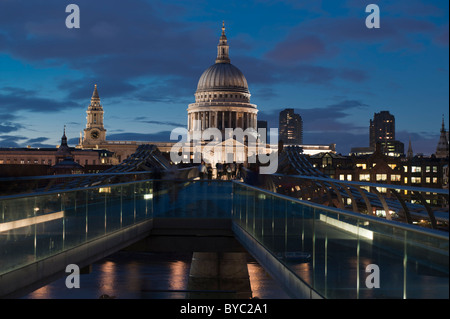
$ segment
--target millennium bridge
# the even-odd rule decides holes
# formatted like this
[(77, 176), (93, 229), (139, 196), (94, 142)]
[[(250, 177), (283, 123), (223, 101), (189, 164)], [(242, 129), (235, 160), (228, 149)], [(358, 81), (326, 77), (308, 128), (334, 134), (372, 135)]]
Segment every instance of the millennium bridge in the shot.
[[(280, 157), (280, 163), (298, 171), (297, 175), (276, 174), (241, 180), (199, 180), (196, 167), (178, 168), (170, 164), (152, 145), (142, 145), (135, 154), (122, 163), (102, 173), (0, 179), (0, 189), (4, 195), (0, 199), (0, 298), (17, 298), (65, 275), (66, 265), (75, 264), (82, 268), (122, 249), (153, 251), (193, 251), (190, 277), (192, 292), (221, 289), (236, 298), (252, 297), (242, 262), (248, 252), (275, 279), (292, 298), (347, 298), (354, 299), (377, 298), (449, 298), (449, 282), (448, 190), (412, 188), (390, 185), (349, 182), (331, 179), (312, 168), (298, 152), (286, 150)], [(431, 207), (423, 198), (423, 194), (431, 192), (447, 201), (447, 206)], [(419, 200), (412, 203), (401, 196), (404, 190), (414, 193)], [(382, 187), (388, 189), (392, 197), (378, 191)], [(372, 214), (376, 210), (385, 211), (383, 217)], [(254, 173), (247, 170), (247, 177)]]

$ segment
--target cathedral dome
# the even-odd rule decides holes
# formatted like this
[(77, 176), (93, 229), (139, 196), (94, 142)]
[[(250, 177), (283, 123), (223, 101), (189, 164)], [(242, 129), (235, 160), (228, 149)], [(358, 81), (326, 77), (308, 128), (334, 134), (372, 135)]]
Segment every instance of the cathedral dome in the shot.
[(199, 80), (195, 94), (195, 102), (188, 105), (188, 131), (191, 133), (197, 131), (203, 131), (209, 128), (215, 128), (220, 130), (224, 139), (225, 129), (230, 128), (252, 129), (256, 130), (257, 126), (257, 106), (250, 103), (250, 94), (247, 81), (244, 75), (238, 68), (231, 64), (229, 54), (229, 47), (225, 33), (225, 27), (223, 22), (222, 27), (222, 32), (217, 49), (217, 55), (214, 66), (212, 65), (204, 71)]
[(238, 68), (233, 65), (229, 63), (216, 63), (208, 68), (202, 75), (199, 80), (197, 88), (197, 93), (205, 92), (222, 91), (228, 91), (244, 93), (249, 93), (247, 81), (244, 75)]

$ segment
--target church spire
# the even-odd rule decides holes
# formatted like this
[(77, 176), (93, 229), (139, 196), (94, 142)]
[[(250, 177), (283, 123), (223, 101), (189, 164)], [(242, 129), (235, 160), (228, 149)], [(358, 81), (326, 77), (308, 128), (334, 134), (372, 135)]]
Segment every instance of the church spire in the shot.
[(99, 96), (97, 89), (97, 84), (95, 84), (94, 90), (93, 92), (92, 99), (100, 99)]
[(61, 139), (61, 143), (56, 153), (58, 162), (71, 154), (70, 149), (68, 145), (65, 129), (66, 129), (66, 125), (64, 125), (64, 129), (62, 138)]
[(93, 93), (91, 98), (91, 102), (88, 108), (88, 110), (103, 110), (100, 101), (100, 99), (97, 88), (97, 84), (95, 84)]
[(229, 52), (229, 47), (227, 43), (227, 38), (225, 34), (225, 25), (223, 20), (222, 27), (222, 33), (217, 47), (218, 51), (217, 57), (215, 63), (230, 63)]
[(413, 152), (411, 143), (411, 139), (409, 139), (409, 144), (407, 152), (407, 158), (413, 158)]
[(67, 143), (66, 130), (65, 132), (66, 128), (66, 125), (64, 125), (63, 135), (61, 139), (61, 145), (67, 146), (68, 145)]
[(435, 155), (438, 158), (445, 158), (449, 156), (449, 142), (447, 139), (447, 133), (445, 129), (444, 116), (443, 114), (442, 120), (442, 124), (440, 138), (437, 147)]

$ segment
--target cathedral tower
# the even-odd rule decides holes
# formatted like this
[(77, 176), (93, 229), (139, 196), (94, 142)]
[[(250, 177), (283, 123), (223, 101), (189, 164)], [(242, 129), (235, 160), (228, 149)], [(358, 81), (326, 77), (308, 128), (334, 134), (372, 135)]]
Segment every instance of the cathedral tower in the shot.
[(103, 123), (104, 112), (102, 107), (97, 89), (97, 85), (96, 84), (93, 93), (90, 104), (87, 111), (87, 124), (84, 130), (84, 137), (82, 141), (82, 146), (92, 146), (101, 144), (105, 143), (106, 137), (106, 130)]

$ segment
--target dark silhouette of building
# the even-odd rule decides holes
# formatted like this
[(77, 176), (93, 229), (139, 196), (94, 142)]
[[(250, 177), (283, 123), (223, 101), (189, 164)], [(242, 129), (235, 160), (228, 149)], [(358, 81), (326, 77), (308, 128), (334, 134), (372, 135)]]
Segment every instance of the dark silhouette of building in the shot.
[(395, 156), (399, 156), (404, 155), (404, 145), (402, 142), (395, 140), (395, 117), (388, 112), (390, 111), (382, 111), (378, 113), (374, 113), (374, 118), (370, 122), (369, 134), (370, 136), (370, 148), (375, 149), (377, 143), (380, 143), (383, 152), (388, 155)]
[(303, 145), (303, 122), (301, 116), (298, 114), (294, 113), (294, 109), (286, 109), (281, 111), (279, 115), (279, 141), (282, 141), (284, 145)]
[(449, 156), (449, 146), (448, 135), (445, 129), (444, 116), (442, 119), (442, 124), (440, 137), (436, 150), (435, 156), (438, 158), (445, 158)]
[[(345, 156), (328, 153), (321, 153), (307, 158), (313, 166), (328, 176), (339, 180), (361, 182), (399, 185), (404, 186), (430, 188), (444, 188), (448, 183), (448, 160), (444, 158), (438, 158), (434, 155), (429, 157), (419, 156), (409, 157), (397, 157), (387, 156), (382, 150), (381, 143), (377, 143), (374, 154)], [(425, 194), (424, 197), (433, 205), (439, 205), (446, 204), (437, 199), (433, 194)], [(408, 191), (408, 198), (413, 198), (415, 195)], [(380, 188), (382, 194), (388, 190)]]
[[(265, 129), (265, 134), (264, 136), (260, 136), (261, 140), (263, 138), (265, 138), (266, 143), (268, 143), (268, 125), (267, 121), (257, 120), (257, 129)], [(261, 131), (260, 133), (262, 133)]]

